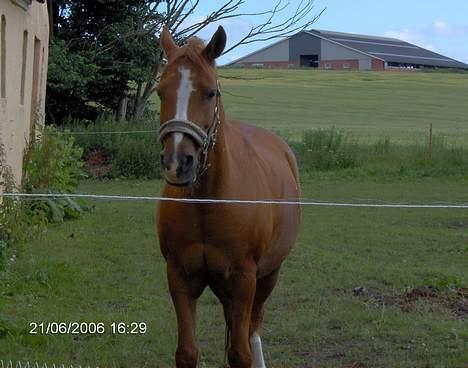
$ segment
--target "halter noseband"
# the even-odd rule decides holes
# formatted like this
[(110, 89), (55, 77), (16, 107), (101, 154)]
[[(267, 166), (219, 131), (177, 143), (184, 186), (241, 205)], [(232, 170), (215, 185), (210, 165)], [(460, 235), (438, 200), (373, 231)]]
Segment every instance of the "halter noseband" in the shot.
[(198, 165), (198, 171), (200, 175), (207, 168), (208, 152), (210, 148), (214, 146), (216, 142), (218, 130), (220, 123), (219, 108), (220, 90), (219, 81), (217, 81), (216, 100), (214, 115), (210, 126), (206, 132), (201, 127), (189, 120), (177, 119), (170, 119), (162, 124), (159, 129), (159, 139), (161, 143), (168, 134), (177, 132), (185, 134), (191, 137), (202, 149), (201, 153), (202, 157)]

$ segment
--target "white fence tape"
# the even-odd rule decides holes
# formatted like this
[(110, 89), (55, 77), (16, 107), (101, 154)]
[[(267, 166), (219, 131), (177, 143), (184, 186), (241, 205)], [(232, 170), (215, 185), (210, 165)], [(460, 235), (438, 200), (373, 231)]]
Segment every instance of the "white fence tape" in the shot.
[(43, 133), (46, 135), (92, 135), (113, 134), (133, 134), (154, 133), (158, 133), (158, 130), (134, 130), (132, 131), (100, 131), (102, 132), (96, 131), (66, 131), (48, 132)]
[(423, 209), (468, 209), (468, 203), (462, 203), (458, 204), (452, 203), (432, 203), (428, 204), (406, 203), (351, 203), (329, 202), (302, 200), (253, 200), (231, 199), (216, 199), (194, 198), (180, 198), (157, 196), (140, 196), (118, 195), (86, 194), (70, 194), (38, 193), (32, 194), (26, 193), (0, 193), (0, 197), (11, 197), (26, 200), (45, 200), (49, 198), (79, 198), (100, 200), (115, 201), (131, 200), (134, 201), (162, 201), (188, 203), (211, 204), (237, 204), (241, 205), (250, 204), (264, 204), (287, 205), (313, 206), (322, 207), (344, 207), (367, 208), (390, 208)]

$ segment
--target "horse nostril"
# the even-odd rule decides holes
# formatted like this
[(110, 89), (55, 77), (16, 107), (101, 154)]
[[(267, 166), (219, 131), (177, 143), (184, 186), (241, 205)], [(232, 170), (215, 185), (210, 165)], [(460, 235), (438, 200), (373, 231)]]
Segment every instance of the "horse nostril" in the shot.
[(165, 156), (163, 152), (161, 152), (160, 155), (160, 164), (161, 168), (166, 169), (167, 169), (166, 165), (165, 164)]
[(191, 168), (193, 164), (194, 160), (194, 159), (193, 155), (186, 155), (184, 158), (184, 162), (183, 166), (186, 168)]

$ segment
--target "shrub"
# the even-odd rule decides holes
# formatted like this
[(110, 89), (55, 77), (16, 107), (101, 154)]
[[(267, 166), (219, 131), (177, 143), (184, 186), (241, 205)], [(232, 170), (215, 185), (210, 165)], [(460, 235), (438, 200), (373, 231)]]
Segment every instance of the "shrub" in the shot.
[(301, 169), (308, 171), (312, 170), (327, 171), (355, 167), (357, 164), (357, 143), (348, 137), (341, 131), (332, 128), (325, 130), (309, 130), (304, 132), (300, 143), (290, 143), (295, 152)]
[[(8, 197), (1, 197), (0, 201), (0, 260), (4, 257), (7, 251), (7, 247), (11, 239), (11, 232), (12, 226), (15, 222), (14, 216), (12, 216), (14, 208), (14, 204), (12, 199)], [(7, 192), (14, 190), (14, 181), (11, 169), (6, 163), (5, 151), (2, 143), (0, 141), (0, 190)]]
[[(371, 143), (362, 143), (354, 137), (339, 130), (332, 128), (305, 131), (300, 140), (294, 140), (286, 133), (282, 134), (296, 154), (301, 173), (324, 171), (340, 171), (354, 175), (379, 176), (412, 176), (419, 177), (432, 176), (465, 175), (468, 171), (468, 147), (450, 145), (441, 136), (434, 136), (432, 147), (432, 158), (429, 159), (427, 144), (423, 138), (420, 143), (408, 144), (394, 143), (388, 136)], [(112, 178), (119, 177), (157, 179), (161, 177), (159, 156), (160, 146), (157, 136), (158, 121), (156, 116), (137, 122), (118, 123), (111, 117), (103, 117), (94, 123), (69, 122), (61, 134), (75, 133), (76, 143), (83, 148), (85, 162), (85, 169), (90, 177), (97, 178)], [(130, 131), (136, 131), (142, 133), (130, 133)]]
[[(0, 266), (3, 266), (3, 260), (9, 252), (14, 254), (13, 246), (23, 241), (37, 232), (42, 230), (45, 225), (45, 220), (43, 216), (36, 216), (31, 207), (24, 202), (19, 202), (11, 197), (2, 197), (0, 204)], [(0, 186), (2, 191), (11, 193), (17, 191), (17, 189), (11, 169), (6, 163), (6, 159), (4, 150), (4, 146), (0, 143)]]
[[(80, 179), (83, 175), (82, 169), (83, 163), (81, 159), (83, 150), (75, 145), (73, 137), (68, 137), (58, 134), (54, 128), (49, 128), (44, 131), (42, 139), (31, 142), (24, 155), (23, 172), (24, 170), (22, 188), (28, 193), (72, 193), (76, 191)], [(60, 222), (68, 218), (76, 218), (81, 215), (82, 209), (78, 202), (70, 198), (49, 198), (44, 201), (35, 201), (29, 202), (29, 210), (33, 212), (37, 217), (44, 217), (47, 221)]]
[(88, 124), (77, 122), (68, 122), (62, 134), (72, 134), (76, 139), (76, 143), (83, 148), (83, 157), (86, 163), (84, 168), (89, 176), (96, 178), (113, 178), (118, 177), (155, 179), (160, 177), (160, 145), (157, 134), (158, 125), (157, 118), (150, 118), (137, 122), (118, 123), (113, 117), (102, 117), (94, 123)]

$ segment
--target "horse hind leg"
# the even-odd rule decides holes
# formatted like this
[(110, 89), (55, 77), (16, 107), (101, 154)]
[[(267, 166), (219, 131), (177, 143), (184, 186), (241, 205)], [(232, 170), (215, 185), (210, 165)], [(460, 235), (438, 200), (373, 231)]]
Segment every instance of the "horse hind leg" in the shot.
[(264, 303), (271, 293), (278, 279), (279, 270), (277, 270), (272, 273), (258, 280), (256, 290), (254, 301), (252, 309), (250, 329), (249, 334), (250, 338), (249, 340), (253, 357), (253, 368), (266, 368), (264, 359), (261, 339), (259, 333), (263, 320), (264, 312)]

